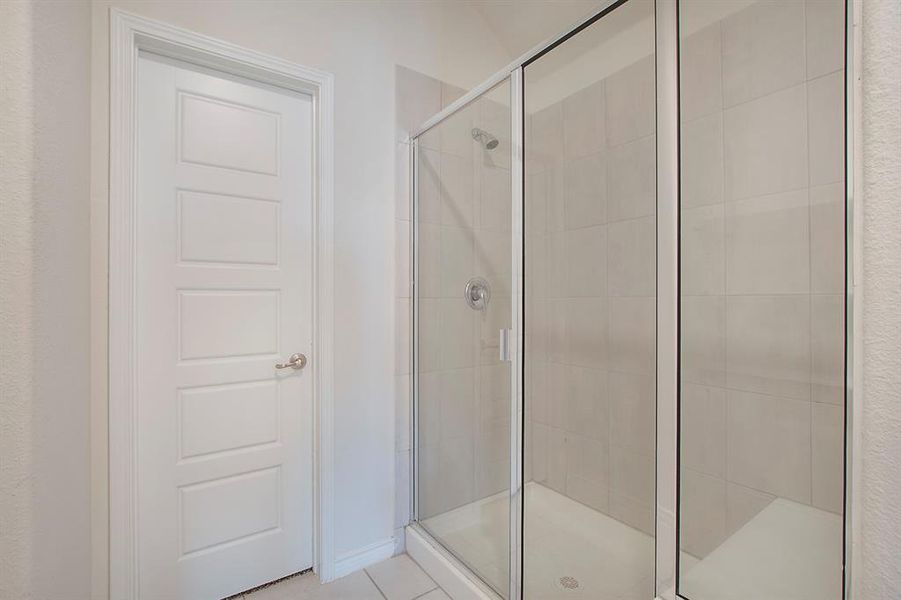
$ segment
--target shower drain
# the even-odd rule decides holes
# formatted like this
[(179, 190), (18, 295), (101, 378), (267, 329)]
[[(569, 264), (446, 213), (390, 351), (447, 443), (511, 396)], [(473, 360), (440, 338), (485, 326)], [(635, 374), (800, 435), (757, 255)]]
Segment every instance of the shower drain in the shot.
[(571, 576), (564, 576), (559, 579), (558, 583), (560, 587), (567, 590), (571, 590), (578, 589), (580, 586), (579, 581), (575, 578)]

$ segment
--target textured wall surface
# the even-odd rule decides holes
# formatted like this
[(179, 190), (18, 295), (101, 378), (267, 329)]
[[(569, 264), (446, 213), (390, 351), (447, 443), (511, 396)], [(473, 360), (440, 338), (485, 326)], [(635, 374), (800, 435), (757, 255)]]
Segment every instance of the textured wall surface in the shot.
[(901, 3), (896, 0), (865, 0), (862, 4), (863, 84), (863, 270), (861, 283), (863, 300), (863, 363), (862, 424), (861, 514), (859, 588), (865, 600), (901, 598), (901, 187)]
[(0, 525), (4, 541), (0, 546), (0, 598), (25, 599), (88, 598), (90, 593), (89, 332), (89, 168), (90, 11), (89, 2), (0, 3), (3, 98), (0, 137), (3, 141), (3, 201), (0, 234), (2, 241), (2, 309), (2, 448)]

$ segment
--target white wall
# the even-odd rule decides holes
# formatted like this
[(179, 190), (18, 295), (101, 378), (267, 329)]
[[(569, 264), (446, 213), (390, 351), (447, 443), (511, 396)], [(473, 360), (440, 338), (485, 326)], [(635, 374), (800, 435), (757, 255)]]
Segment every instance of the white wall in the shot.
[(84, 598), (90, 590), (89, 337), (89, 157), (90, 7), (87, 1), (60, 3), (0, 2), (0, 79), (3, 85), (0, 118), (2, 205), (0, 225), (0, 385), (2, 415), (0, 439), (0, 598), (25, 599)]
[(875, 600), (901, 597), (901, 3), (896, 0), (864, 0), (862, 4), (863, 84), (862, 247), (862, 269), (855, 289), (863, 308), (858, 312), (861, 338), (856, 347), (862, 363), (862, 393), (854, 392), (861, 406), (860, 417), (862, 450), (859, 462), (861, 486), (858, 492), (860, 516), (854, 576), (862, 599)]
[(391, 538), (394, 527), (394, 435), (395, 431), (394, 324), (395, 317), (394, 250), (395, 64), (401, 64), (470, 88), (510, 60), (472, 8), (452, 2), (268, 2), (228, 1), (140, 2), (103, 0), (94, 3), (92, 41), (92, 225), (93, 365), (92, 434), (96, 498), (93, 508), (95, 538), (94, 573), (96, 587), (105, 586), (107, 551), (99, 542), (107, 537), (106, 423), (107, 419), (105, 322), (108, 153), (108, 16), (110, 5), (335, 74), (335, 282), (336, 468), (335, 547), (338, 557)]

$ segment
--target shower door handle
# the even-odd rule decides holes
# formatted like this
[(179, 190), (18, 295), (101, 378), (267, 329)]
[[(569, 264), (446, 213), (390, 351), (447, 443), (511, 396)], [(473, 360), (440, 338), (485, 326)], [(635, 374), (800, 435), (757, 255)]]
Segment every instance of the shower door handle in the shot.
[(510, 338), (512, 331), (506, 328), (499, 329), (499, 359), (503, 362), (511, 362)]

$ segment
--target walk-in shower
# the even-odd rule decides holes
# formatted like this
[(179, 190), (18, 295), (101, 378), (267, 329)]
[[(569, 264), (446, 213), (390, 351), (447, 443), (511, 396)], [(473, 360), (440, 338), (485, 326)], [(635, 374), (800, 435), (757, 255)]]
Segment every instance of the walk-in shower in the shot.
[(842, 598), (848, 578), (845, 536), (845, 437), (848, 426), (847, 279), (848, 133), (846, 7), (844, 0), (620, 0), (526, 56), (425, 123), (413, 137), (413, 267), (414, 530), (490, 594), (508, 598), (779, 600)]

